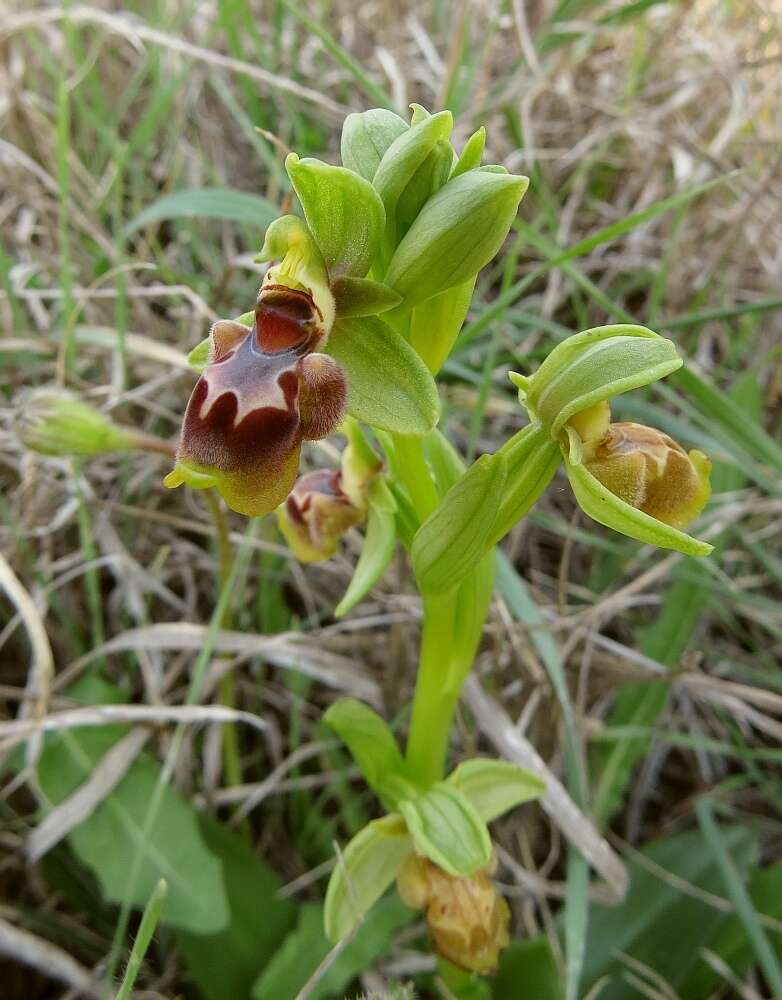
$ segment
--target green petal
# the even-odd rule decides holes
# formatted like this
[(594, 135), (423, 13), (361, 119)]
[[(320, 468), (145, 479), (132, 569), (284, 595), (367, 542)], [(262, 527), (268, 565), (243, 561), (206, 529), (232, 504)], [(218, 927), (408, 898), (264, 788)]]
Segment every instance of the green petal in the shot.
[(524, 404), (555, 438), (563, 426), (573, 415), (611, 397), (651, 383), (675, 371), (682, 363), (672, 342), (643, 327), (631, 325), (613, 325), (592, 329), (568, 338), (554, 349), (527, 383)]
[(331, 876), (326, 895), (324, 917), (326, 935), (334, 944), (349, 934), (395, 879), (403, 863), (411, 853), (412, 844), (402, 816), (391, 814), (368, 824), (346, 846)]
[(595, 478), (582, 464), (574, 465), (565, 455), (565, 466), (570, 483), (579, 504), (583, 511), (594, 520), (618, 532), (640, 541), (662, 548), (672, 549), (691, 556), (706, 556), (712, 551), (713, 546), (665, 524), (627, 504), (612, 493)]

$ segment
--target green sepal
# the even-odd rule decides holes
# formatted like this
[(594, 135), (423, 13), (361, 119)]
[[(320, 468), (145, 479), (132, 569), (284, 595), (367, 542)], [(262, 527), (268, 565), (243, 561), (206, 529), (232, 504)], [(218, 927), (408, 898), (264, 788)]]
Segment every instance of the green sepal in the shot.
[(505, 455), (507, 466), (505, 485), (491, 533), (491, 545), (498, 543), (530, 509), (548, 486), (561, 462), (561, 448), (538, 423), (523, 428), (499, 450)]
[(401, 302), (401, 297), (392, 289), (386, 285), (373, 279), (343, 276), (331, 282), (331, 291), (334, 296), (337, 316), (346, 317), (377, 315), (394, 308)]
[(494, 455), (482, 455), (450, 489), (439, 506), (422, 525), (414, 538), (411, 553), (414, 571), (420, 587), (424, 593), (444, 593), (458, 585), (482, 557), (491, 545), (492, 528), (498, 512), (505, 484), (507, 464), (503, 454), (499, 452)]
[(623, 324), (594, 328), (568, 338), (554, 348), (536, 372), (525, 382), (514, 379), (520, 390), (520, 400), (534, 418), (540, 421), (553, 437), (557, 437), (565, 424), (572, 416), (616, 395), (644, 386), (664, 377), (679, 368), (682, 363), (672, 342), (643, 327)]
[(286, 169), (303, 209), (310, 230), (320, 250), (331, 277), (346, 275), (361, 277), (366, 275), (379, 248), (385, 225), (385, 212), (382, 200), (369, 181), (348, 168), (330, 165), (313, 158), (300, 159), (292, 152), (285, 160)]
[[(189, 353), (187, 357), (187, 363), (197, 374), (201, 375), (207, 365), (209, 350), (211, 342), (211, 337), (207, 337), (194, 347)], [(250, 327), (254, 325), (255, 319), (255, 315), (254, 311), (249, 311), (236, 318), (235, 322)]]
[(326, 349), (344, 368), (348, 381), (347, 411), (363, 423), (399, 434), (419, 436), (427, 433), (436, 425), (439, 414), (439, 399), (436, 385), (424, 363), (409, 344), (387, 324), (377, 317), (337, 318)]
[(211, 343), (211, 338), (207, 337), (194, 347), (187, 356), (187, 363), (194, 371), (200, 375), (207, 366), (208, 360), (208, 356)]
[(508, 761), (484, 758), (475, 758), (463, 762), (447, 777), (447, 783), (458, 789), (471, 803), (484, 821), (488, 823), (521, 803), (540, 797), (545, 790), (545, 782), (534, 773)]
[(326, 936), (335, 944), (352, 932), (372, 906), (393, 882), (404, 862), (412, 851), (412, 843), (403, 818), (397, 814), (392, 814), (369, 823), (348, 843), (337, 862), (330, 879), (325, 898), (324, 921)]
[(423, 359), (432, 373), (436, 374), (449, 356), (469, 310), (477, 276), (477, 274), (460, 285), (420, 303), (412, 309), (410, 322), (409, 341)]
[(386, 109), (371, 109), (361, 113), (351, 113), (344, 120), (341, 137), (341, 157), (344, 166), (371, 182), (383, 157), (388, 149), (399, 136), (408, 131), (409, 126), (400, 116)]
[(421, 105), (415, 102), (408, 105), (411, 111), (410, 122), (410, 127), (414, 126), (431, 117), (431, 113)]
[(457, 161), (454, 165), (451, 175), (452, 179), (480, 166), (485, 146), (486, 130), (482, 125), (478, 130), (469, 137)]
[(397, 536), (396, 527), (396, 517), (397, 505), (383, 476), (378, 476), (370, 484), (367, 497), (368, 507), (364, 543), (350, 583), (342, 599), (335, 609), (335, 615), (338, 619), (343, 616), (359, 603), (383, 575), (392, 557)]
[(566, 472), (579, 506), (591, 518), (601, 524), (639, 541), (662, 548), (672, 549), (691, 556), (706, 556), (713, 550), (713, 546), (697, 539), (646, 514), (620, 499), (595, 478), (584, 465), (572, 463), (563, 445)]
[(438, 782), (425, 792), (399, 803), (398, 808), (405, 820), (416, 850), (450, 874), (457, 877), (468, 876), (489, 865), (492, 851), (490, 836), (485, 822), (466, 796), (455, 787), (444, 782)]
[(377, 712), (358, 700), (351, 698), (341, 698), (332, 705), (323, 716), (323, 721), (338, 734), (347, 747), (369, 786), (382, 797), (384, 776), (395, 773), (401, 776), (404, 770), (404, 762), (395, 738), (388, 725)]
[(488, 173), (476, 169), (450, 181), (427, 202), (397, 248), (389, 264), (384, 280), (402, 295), (406, 305), (412, 306), (474, 277), (495, 255), (506, 238), (520, 201), (529, 183), (526, 177)]
[(397, 204), (405, 188), (438, 141), (448, 139), (453, 126), (453, 119), (450, 111), (442, 111), (421, 121), (398, 136), (384, 154), (373, 179), (373, 184), (384, 204), (386, 213), (386, 229), (384, 239), (384, 251), (386, 259), (390, 258), (397, 241), (396, 218)]

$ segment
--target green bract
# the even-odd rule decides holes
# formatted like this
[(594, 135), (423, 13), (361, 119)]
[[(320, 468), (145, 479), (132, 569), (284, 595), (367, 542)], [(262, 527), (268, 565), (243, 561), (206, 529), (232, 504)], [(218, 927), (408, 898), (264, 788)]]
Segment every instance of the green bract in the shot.
[(338, 318), (326, 349), (344, 368), (349, 375), (347, 411), (358, 420), (399, 434), (423, 435), (435, 426), (439, 413), (439, 398), (435, 384), (427, 367), (405, 340), (380, 318), (367, 316), (360, 318)]
[(385, 109), (374, 109), (359, 113), (353, 113), (347, 116), (343, 125), (341, 140), (341, 157), (344, 166), (354, 171), (369, 181), (373, 180), (378, 167), (387, 150), (397, 138), (409, 129), (408, 124), (400, 117), (394, 113)]

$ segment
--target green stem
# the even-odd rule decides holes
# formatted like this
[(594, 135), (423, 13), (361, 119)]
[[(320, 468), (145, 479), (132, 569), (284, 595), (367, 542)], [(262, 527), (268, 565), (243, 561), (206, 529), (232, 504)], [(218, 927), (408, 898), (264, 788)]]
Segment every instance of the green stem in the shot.
[(456, 597), (455, 593), (435, 598), (424, 598), (424, 618), (419, 663), (406, 754), (410, 777), (426, 786), (442, 779), (445, 772), (451, 724), (461, 688), (461, 683), (454, 689), (448, 683), (453, 652), (453, 631)]
[(394, 435), (394, 446), (396, 453), (396, 463), (399, 474), (408, 492), (421, 524), (439, 505), (440, 499), (424, 453), (422, 439), (418, 437)]

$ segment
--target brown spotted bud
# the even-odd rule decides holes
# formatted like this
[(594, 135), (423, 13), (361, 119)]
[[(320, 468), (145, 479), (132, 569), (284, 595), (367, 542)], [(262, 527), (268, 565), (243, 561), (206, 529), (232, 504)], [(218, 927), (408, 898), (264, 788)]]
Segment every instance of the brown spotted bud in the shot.
[(435, 950), (453, 964), (470, 972), (489, 974), (496, 968), (500, 954), (509, 942), (509, 909), (489, 877), (488, 869), (467, 877), (457, 877), (450, 875), (423, 856), (411, 855), (402, 868), (397, 879), (397, 888), (401, 899), (410, 907), (424, 911)]
[(702, 452), (694, 449), (688, 453), (670, 437), (659, 430), (632, 422), (609, 423), (601, 432), (583, 440), (583, 462), (588, 471), (613, 494), (634, 508), (674, 528), (683, 529), (699, 516), (710, 496), (709, 473), (712, 464)]
[(175, 487), (186, 481), (192, 488), (216, 487), (232, 509), (249, 517), (265, 514), (279, 506), (293, 487), (302, 441), (325, 437), (335, 429), (344, 412), (347, 389), (343, 370), (332, 357), (317, 352), (328, 334), (327, 323), (309, 291), (265, 283), (259, 294), (252, 328), (234, 321), (218, 321), (212, 329), (207, 364), (187, 406), (174, 470), (166, 477), (165, 485)]
[(307, 563), (322, 561), (333, 556), (341, 538), (349, 528), (359, 523), (364, 518), (364, 511), (355, 506), (342, 490), (342, 473), (338, 470), (318, 470), (302, 476), (297, 482), (283, 505), (278, 508), (277, 515), (279, 528), (297, 559)]

